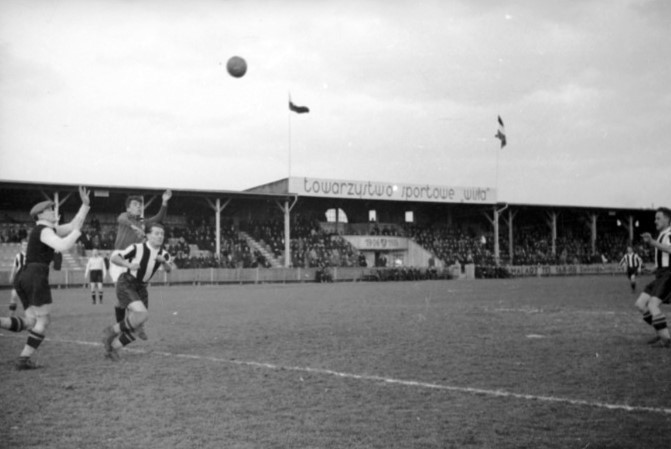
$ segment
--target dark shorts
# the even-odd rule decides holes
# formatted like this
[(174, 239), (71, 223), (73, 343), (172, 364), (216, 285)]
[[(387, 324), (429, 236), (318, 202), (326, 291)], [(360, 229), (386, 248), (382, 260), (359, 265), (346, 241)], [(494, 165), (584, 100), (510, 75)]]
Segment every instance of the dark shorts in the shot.
[(644, 292), (653, 297), (657, 297), (667, 304), (671, 302), (671, 269), (666, 268), (664, 269), (658, 269), (655, 273), (655, 279), (645, 287)]
[(626, 274), (629, 279), (630, 277), (638, 274), (638, 268), (636, 268), (630, 267), (632, 268), (627, 268)]
[(48, 265), (36, 263), (30, 263), (24, 267), (15, 279), (14, 286), (25, 310), (31, 306), (40, 306), (52, 303), (51, 289), (49, 283), (49, 269)]
[(103, 271), (101, 270), (91, 270), (89, 274), (90, 276), (90, 282), (93, 283), (102, 283), (103, 281)]
[(133, 302), (138, 301), (142, 301), (146, 308), (148, 308), (148, 292), (146, 286), (131, 275), (127, 273), (122, 273), (119, 278), (116, 285), (116, 292), (119, 304), (119, 306), (125, 309)]

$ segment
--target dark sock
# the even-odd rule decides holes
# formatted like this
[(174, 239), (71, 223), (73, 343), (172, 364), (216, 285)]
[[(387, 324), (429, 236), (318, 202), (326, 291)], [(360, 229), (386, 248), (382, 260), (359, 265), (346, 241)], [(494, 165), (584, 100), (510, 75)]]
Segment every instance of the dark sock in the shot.
[(27, 345), (33, 348), (33, 349), (37, 349), (41, 344), (44, 341), (45, 337), (43, 334), (38, 333), (34, 331), (30, 331), (29, 334), (27, 341)]
[(131, 333), (135, 330), (132, 326), (130, 322), (129, 317), (124, 318), (120, 323), (120, 329), (121, 333)]
[(10, 317), (10, 326), (9, 330), (13, 332), (20, 332), (26, 328), (25, 323), (23, 319), (19, 317)]
[(667, 328), (666, 316), (662, 315), (657, 315), (659, 316), (654, 317), (652, 321), (652, 325), (658, 333), (663, 330)]
[(125, 317), (125, 308), (115, 307), (115, 313), (116, 321), (117, 323), (123, 321)]
[(133, 336), (131, 332), (123, 332), (119, 337), (119, 339), (120, 343), (124, 346), (126, 346), (134, 341), (135, 341), (135, 337)]

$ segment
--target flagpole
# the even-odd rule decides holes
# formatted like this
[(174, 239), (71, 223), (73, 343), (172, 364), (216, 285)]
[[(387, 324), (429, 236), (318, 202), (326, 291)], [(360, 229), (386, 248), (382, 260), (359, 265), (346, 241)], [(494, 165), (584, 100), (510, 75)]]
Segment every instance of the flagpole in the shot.
[(501, 150), (497, 149), (496, 167), (495, 184), (497, 199), (498, 202), (499, 194), (499, 162)]
[[(288, 182), (289, 182), (291, 175), (291, 160), (292, 156), (291, 151), (292, 153), (291, 130), (291, 111), (289, 108), (288, 113)], [(289, 93), (289, 103), (291, 103), (291, 99), (290, 92)]]

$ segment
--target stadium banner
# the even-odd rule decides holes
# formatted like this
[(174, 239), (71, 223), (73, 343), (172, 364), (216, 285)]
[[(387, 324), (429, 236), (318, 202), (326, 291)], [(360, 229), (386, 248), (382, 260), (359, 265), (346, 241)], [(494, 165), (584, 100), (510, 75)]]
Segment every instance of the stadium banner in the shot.
[(305, 196), (356, 199), (386, 200), (395, 201), (410, 201), (450, 203), (496, 204), (496, 189), (488, 187), (469, 187), (409, 184), (381, 182), (326, 179), (322, 178), (290, 177), (288, 187), (289, 193)]
[(357, 249), (360, 250), (403, 250), (408, 249), (408, 239), (403, 237), (373, 236), (365, 236), (347, 235), (349, 236), (342, 236)]

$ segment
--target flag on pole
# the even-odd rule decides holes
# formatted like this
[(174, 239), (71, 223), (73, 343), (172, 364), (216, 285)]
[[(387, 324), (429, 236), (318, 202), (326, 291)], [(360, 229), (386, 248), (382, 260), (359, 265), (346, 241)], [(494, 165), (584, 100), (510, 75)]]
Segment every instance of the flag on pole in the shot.
[(499, 126), (498, 130), (495, 136), (496, 138), (500, 139), (501, 143), (501, 148), (505, 147), (507, 143), (504, 124), (500, 116), (498, 116), (498, 120)]
[(304, 106), (298, 106), (293, 103), (291, 99), (291, 97), (289, 97), (289, 110), (295, 112), (299, 114), (305, 113), (309, 113), (310, 111), (308, 107)]

